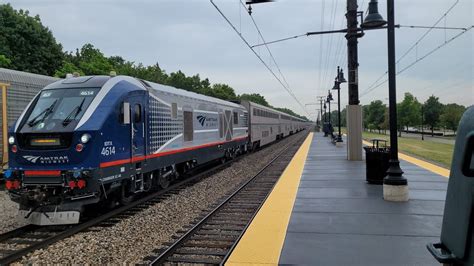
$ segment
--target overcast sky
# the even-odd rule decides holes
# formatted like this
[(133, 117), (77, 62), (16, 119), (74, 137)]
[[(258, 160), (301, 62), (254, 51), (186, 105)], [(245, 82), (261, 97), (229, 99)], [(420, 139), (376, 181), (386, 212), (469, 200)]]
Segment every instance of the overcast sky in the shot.
[[(315, 117), (314, 105), (304, 110), (298, 105), (237, 35), (208, 0), (139, 0), (77, 1), (15, 0), (10, 2), (15, 9), (28, 9), (32, 15), (39, 14), (44, 25), (50, 28), (65, 50), (72, 51), (86, 43), (91, 43), (108, 56), (119, 55), (128, 60), (148, 65), (158, 62), (167, 73), (180, 70), (189, 75), (199, 73), (201, 77), (208, 77), (212, 83), (226, 83), (233, 87), (238, 94), (256, 92), (264, 95), (271, 105), (290, 108), (298, 113)], [(444, 103), (454, 102), (471, 106), (474, 102), (474, 28), (420, 61), (397, 76), (397, 95), (400, 100), (405, 92), (412, 92), (421, 102), (434, 93)], [(316, 102), (316, 96), (326, 94), (333, 84), (337, 65), (341, 65), (347, 73), (346, 44), (343, 33), (298, 38), (269, 46), (290, 88), (303, 105)], [(344, 28), (345, 0), (281, 0), (273, 3), (253, 5), (253, 16), (265, 39), (269, 41), (314, 31)], [(396, 25), (433, 26), (454, 3), (458, 2), (445, 18), (436, 26), (469, 27), (474, 24), (474, 0), (396, 0)], [(368, 88), (387, 70), (387, 35), (385, 30), (368, 31), (359, 41), (359, 89), (363, 105), (377, 98), (387, 103), (388, 91), (386, 83), (368, 92)], [(237, 0), (214, 0), (216, 4), (242, 34), (250, 44), (260, 43), (259, 36), (247, 13)], [(404, 68), (461, 32), (457, 30), (432, 30), (398, 63), (397, 70)], [(399, 59), (428, 29), (400, 28), (396, 30), (396, 54)], [(279, 72), (265, 48), (261, 47), (255, 49), (279, 77)], [(341, 94), (341, 102), (344, 107), (347, 103), (347, 85), (343, 84)], [(379, 4), (380, 13), (386, 18), (386, 0), (381, 0)], [(366, 11), (369, 0), (359, 0), (359, 10)], [(378, 81), (384, 81), (386, 76)]]

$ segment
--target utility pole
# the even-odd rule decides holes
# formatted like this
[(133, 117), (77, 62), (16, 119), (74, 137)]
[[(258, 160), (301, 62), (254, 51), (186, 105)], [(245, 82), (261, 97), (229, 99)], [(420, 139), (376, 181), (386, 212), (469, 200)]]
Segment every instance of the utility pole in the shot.
[(348, 153), (347, 151), (348, 160), (354, 161), (358, 161), (362, 160), (362, 109), (359, 103), (358, 78), (358, 38), (363, 36), (363, 33), (358, 31), (358, 22), (357, 18), (358, 14), (357, 9), (357, 0), (347, 0), (347, 11), (346, 15), (347, 21), (347, 32), (346, 36), (347, 41), (348, 63), (348, 88), (349, 104), (347, 107), (347, 113), (346, 117), (347, 121), (347, 144)]

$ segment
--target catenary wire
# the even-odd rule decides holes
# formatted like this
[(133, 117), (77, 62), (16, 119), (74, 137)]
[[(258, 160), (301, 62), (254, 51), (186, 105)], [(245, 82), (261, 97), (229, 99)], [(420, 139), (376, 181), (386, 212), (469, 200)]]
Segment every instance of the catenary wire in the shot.
[(221, 10), (214, 2), (213, 0), (210, 0), (210, 2), (216, 9), (219, 13), (226, 21), (248, 47), (255, 55), (267, 69), (275, 78), (280, 84), (300, 106), (305, 113), (309, 115), (307, 111), (302, 104), (291, 91), (290, 89), (286, 87), (282, 81), (268, 65), (261, 57), (251, 46), (248, 42), (237, 29)]

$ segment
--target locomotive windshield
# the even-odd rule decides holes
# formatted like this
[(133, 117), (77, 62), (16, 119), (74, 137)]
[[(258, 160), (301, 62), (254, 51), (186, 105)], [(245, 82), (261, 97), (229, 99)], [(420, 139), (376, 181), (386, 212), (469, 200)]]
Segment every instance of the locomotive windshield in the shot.
[(87, 108), (93, 100), (99, 89), (97, 88), (88, 88), (86, 89), (62, 89), (42, 91), (36, 104), (29, 109), (32, 110), (26, 119), (22, 129), (24, 131), (33, 132), (57, 129), (65, 128), (74, 121), (78, 121), (82, 116)]

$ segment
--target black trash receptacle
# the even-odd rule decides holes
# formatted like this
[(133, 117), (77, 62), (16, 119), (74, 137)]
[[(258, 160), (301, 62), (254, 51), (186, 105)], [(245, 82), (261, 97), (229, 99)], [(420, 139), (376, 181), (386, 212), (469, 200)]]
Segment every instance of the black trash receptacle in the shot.
[[(371, 139), (373, 146), (364, 147), (366, 154), (366, 182), (373, 184), (382, 184), (387, 171), (389, 167), (390, 149), (387, 145), (387, 141), (382, 139)], [(379, 144), (382, 142), (385, 143), (383, 147)]]

